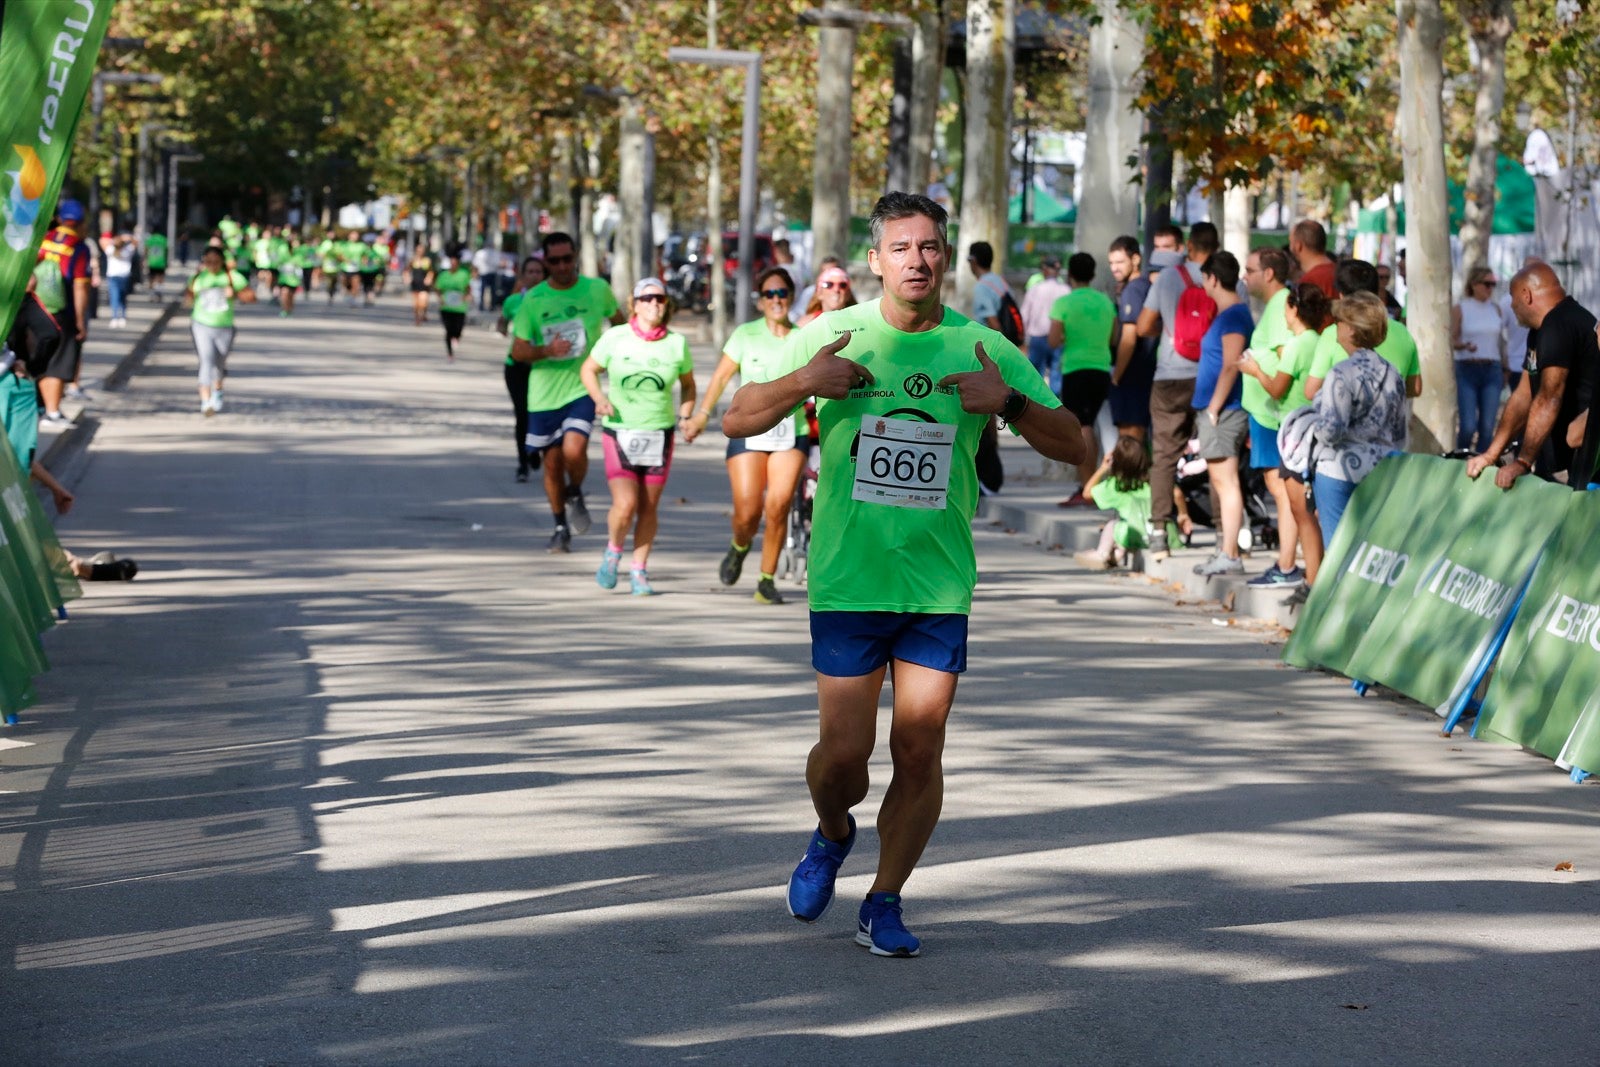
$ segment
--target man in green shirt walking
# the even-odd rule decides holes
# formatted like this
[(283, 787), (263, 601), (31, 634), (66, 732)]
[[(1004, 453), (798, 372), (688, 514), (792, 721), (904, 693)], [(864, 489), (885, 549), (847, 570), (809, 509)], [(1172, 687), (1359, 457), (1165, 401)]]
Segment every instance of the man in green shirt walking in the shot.
[(966, 666), (967, 618), (977, 574), (971, 524), (978, 496), (975, 456), (981, 432), (998, 414), (1039, 453), (1074, 464), (1083, 458), (1082, 429), (1019, 350), (999, 333), (944, 306), (939, 296), (950, 258), (945, 211), (926, 197), (892, 191), (878, 201), (871, 218), (870, 269), (883, 280), (883, 298), (823, 315), (791, 335), (792, 372), (740, 388), (721, 424), (728, 438), (756, 436), (770, 429), (815, 396), (822, 454), (808, 582), (814, 666), (818, 674), (820, 739), (807, 760), (807, 782), (820, 822), (788, 884), (787, 908), (796, 919), (814, 923), (831, 904), (837, 870), (855, 843), (856, 823), (849, 810), (865, 798), (881, 688), (893, 664), (894, 707), (890, 739), (894, 773), (877, 820), (880, 854), (876, 878), (859, 912), (856, 941), (879, 956), (917, 956), (921, 943), (903, 925), (900, 892), (938, 823), (943, 793), (941, 755), (958, 676)]

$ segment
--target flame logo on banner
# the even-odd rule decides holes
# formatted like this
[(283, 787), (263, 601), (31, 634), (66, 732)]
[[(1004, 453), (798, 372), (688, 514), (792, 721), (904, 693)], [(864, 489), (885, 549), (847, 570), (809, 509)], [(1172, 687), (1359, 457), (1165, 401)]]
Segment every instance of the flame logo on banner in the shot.
[(14, 144), (12, 148), (21, 162), (17, 169), (4, 172), (11, 180), (9, 192), (0, 208), (5, 220), (4, 239), (10, 247), (19, 252), (28, 250), (33, 245), (33, 233), (39, 214), (40, 202), (47, 184), (45, 167), (32, 147)]

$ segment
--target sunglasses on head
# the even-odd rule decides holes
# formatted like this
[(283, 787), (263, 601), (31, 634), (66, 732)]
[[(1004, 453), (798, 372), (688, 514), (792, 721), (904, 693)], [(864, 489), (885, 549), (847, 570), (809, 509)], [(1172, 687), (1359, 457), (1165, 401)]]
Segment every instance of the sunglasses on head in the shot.
[(546, 263), (554, 265), (559, 264), (572, 263), (575, 258), (574, 254), (569, 254), (562, 256), (546, 256)]
[(762, 291), (760, 295), (764, 298), (773, 299), (783, 299), (787, 298), (791, 295), (787, 289), (770, 289)]
[(829, 281), (820, 283), (819, 287), (826, 290), (839, 289), (850, 289), (850, 282)]
[(635, 298), (635, 303), (665, 303), (667, 298), (661, 294), (647, 294)]

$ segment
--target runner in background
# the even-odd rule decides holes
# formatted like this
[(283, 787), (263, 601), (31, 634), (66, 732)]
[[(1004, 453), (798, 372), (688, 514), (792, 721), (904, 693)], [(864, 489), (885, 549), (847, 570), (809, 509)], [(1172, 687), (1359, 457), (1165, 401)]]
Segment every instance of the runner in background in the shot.
[(440, 299), (440, 316), (444, 327), (447, 361), (454, 362), (456, 344), (462, 335), (468, 310), (467, 297), (471, 279), (471, 271), (462, 254), (463, 248), (458, 244), (451, 251), (444, 268), (435, 275), (434, 284)]
[(374, 296), (381, 298), (385, 290), (387, 277), (391, 267), (393, 256), (393, 248), (389, 233), (377, 233), (374, 239), (373, 248), (376, 254), (376, 271), (374, 281)]
[(263, 291), (270, 299), (276, 288), (276, 272), (274, 268), (277, 258), (273, 228), (269, 226), (258, 231), (249, 244), (250, 260), (255, 269), (255, 282), (259, 296)]
[(377, 248), (375, 243), (362, 242), (359, 262), (360, 284), (363, 300), (363, 306), (372, 306), (379, 279), (386, 264), (387, 256)]
[[(508, 347), (504, 369), (504, 378), (513, 409), (514, 423), (513, 439), (517, 455), (517, 466), (515, 480), (519, 483), (527, 483), (530, 470), (540, 469), (540, 455), (530, 451), (526, 443), (528, 420), (528, 384), (532, 364), (514, 360)], [(508, 335), (510, 323), (519, 308), (526, 293), (542, 282), (546, 276), (543, 260), (536, 256), (529, 256), (524, 259), (512, 292), (502, 304), (496, 329), (503, 337)]]
[(419, 327), (425, 324), (429, 300), (429, 295), (433, 288), (435, 279), (435, 259), (427, 248), (419, 245), (413, 254), (408, 266), (409, 274), (409, 287), (412, 299), (414, 325)]
[(279, 317), (288, 317), (292, 315), (296, 293), (304, 286), (305, 270), (303, 259), (304, 250), (293, 235), (285, 229), (287, 235), (276, 244), (274, 249), (280, 308)]
[(848, 273), (837, 264), (823, 269), (813, 290), (813, 295), (797, 325), (804, 326), (822, 314), (855, 305), (856, 301)]
[(340, 277), (340, 261), (339, 250), (340, 244), (334, 231), (329, 230), (317, 247), (321, 280), (327, 292), (327, 304), (331, 306), (334, 302), (338, 289)]
[(162, 294), (168, 262), (169, 251), (167, 238), (163, 234), (153, 233), (145, 239), (145, 258), (152, 299), (158, 302), (162, 299)]
[[(663, 282), (655, 277), (638, 281), (632, 292), (632, 313), (628, 322), (605, 331), (580, 369), (581, 379), (598, 415), (604, 419), (602, 428), (605, 469), (611, 496), (607, 543), (595, 579), (602, 589), (616, 588), (621, 557), (631, 529), (634, 542), (629, 588), (633, 595), (653, 595), (647, 568), (658, 525), (658, 505), (670, 472), (676, 428), (685, 428), (695, 402), (696, 387), (692, 356), (685, 336), (667, 329), (673, 310)], [(675, 379), (680, 394), (675, 413), (672, 392)], [(601, 389), (600, 374), (605, 373), (608, 388)]]
[(582, 490), (588, 467), (587, 445), (596, 411), (580, 377), (580, 366), (608, 324), (621, 325), (624, 320), (608, 282), (578, 275), (575, 243), (570, 235), (557, 232), (546, 235), (542, 243), (548, 278), (525, 295), (512, 326), (514, 360), (532, 363), (528, 394), (528, 447), (542, 454), (544, 484), (555, 526), (548, 547), (549, 552), (569, 553), (571, 536), (584, 534), (592, 524)]
[(360, 234), (351, 230), (343, 241), (337, 243), (338, 270), (347, 299), (347, 306), (355, 306), (360, 285), (361, 269), (367, 246), (360, 240)]
[(226, 267), (222, 250), (209, 246), (202, 255), (200, 271), (189, 280), (184, 302), (191, 307), (191, 332), (199, 364), (199, 391), (202, 415), (212, 416), (223, 410), (226, 363), (235, 336), (234, 319), (234, 302), (255, 303), (256, 296), (244, 274)]
[[(775, 586), (775, 574), (787, 533), (787, 521), (795, 490), (809, 457), (811, 444), (803, 410), (804, 398), (787, 417), (760, 434), (729, 439), (726, 461), (733, 497), (732, 541), (719, 567), (720, 583), (733, 586), (741, 576), (743, 563), (765, 516), (761, 572), (753, 598), (760, 604), (782, 604), (784, 599)], [(704, 431), (720, 396), (736, 373), (741, 378), (740, 388), (781, 378), (792, 369), (789, 359), (790, 305), (795, 290), (788, 271), (774, 266), (755, 279), (764, 317), (742, 324), (731, 333), (699, 408), (689, 423), (688, 441)]]

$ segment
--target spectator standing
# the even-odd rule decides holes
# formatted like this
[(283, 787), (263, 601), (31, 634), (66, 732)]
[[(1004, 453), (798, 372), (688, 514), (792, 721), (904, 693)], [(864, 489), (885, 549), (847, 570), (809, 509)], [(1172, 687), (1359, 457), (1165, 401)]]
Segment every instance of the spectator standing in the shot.
[(1404, 319), (1404, 309), (1392, 291), (1392, 285), (1393, 279), (1391, 269), (1387, 264), (1379, 263), (1376, 267), (1380, 288), (1379, 295), (1385, 306), (1386, 312), (1392, 320), (1399, 321)]
[(1504, 316), (1500, 307), (1493, 299), (1498, 282), (1492, 270), (1480, 266), (1469, 272), (1463, 297), (1452, 309), (1452, 338), (1458, 409), (1457, 449), (1485, 449), (1493, 437), (1502, 389), (1507, 377)]
[(473, 308), (480, 311), (488, 310), (492, 292), (492, 280), (498, 266), (498, 255), (490, 248), (485, 240), (480, 239), (477, 249), (472, 254), (470, 263), (471, 277), (471, 299)]
[(1336, 262), (1327, 252), (1327, 235), (1323, 226), (1313, 220), (1301, 220), (1290, 230), (1289, 251), (1298, 266), (1298, 281), (1316, 283), (1331, 299), (1335, 294), (1335, 278)]
[(1174, 494), (1178, 461), (1194, 431), (1194, 383), (1198, 368), (1197, 361), (1178, 354), (1174, 346), (1174, 324), (1179, 301), (1187, 288), (1201, 284), (1200, 268), (1220, 247), (1216, 226), (1202, 221), (1191, 228), (1184, 259), (1160, 271), (1140, 313), (1136, 329), (1140, 338), (1160, 338), (1150, 397), (1152, 456), (1151, 481), (1153, 536), (1151, 550), (1153, 559), (1164, 559), (1169, 550), (1166, 531), (1175, 514)]
[(1261, 472), (1276, 505), (1281, 560), (1287, 558), (1287, 568), (1275, 563), (1250, 583), (1261, 586), (1292, 585), (1303, 580), (1303, 572), (1294, 566), (1297, 527), (1279, 468), (1281, 463), (1276, 436), (1281, 423), (1280, 399), (1287, 393), (1287, 380), (1281, 390), (1274, 392), (1286, 349), (1294, 337), (1287, 318), (1289, 257), (1282, 249), (1268, 248), (1253, 250), (1246, 259), (1245, 283), (1250, 296), (1264, 305), (1240, 364), (1243, 407), (1249, 419), (1250, 468)]
[(1111, 375), (1109, 397), (1112, 419), (1120, 435), (1143, 441), (1147, 439), (1150, 420), (1150, 391), (1156, 364), (1156, 339), (1139, 337), (1137, 327), (1138, 318), (1147, 299), (1151, 283), (1143, 274), (1140, 248), (1136, 238), (1124, 234), (1113, 241), (1108, 252), (1108, 267), (1116, 284), (1115, 297), (1118, 313), (1118, 329)]
[(1052, 392), (1059, 395), (1061, 388), (1061, 347), (1051, 342), (1052, 321), (1050, 315), (1055, 302), (1069, 292), (1069, 287), (1059, 279), (1061, 264), (1058, 257), (1049, 254), (1040, 261), (1041, 278), (1025, 292), (1020, 308), (1027, 340), (1025, 352), (1030, 362), (1049, 384)]
[[(1308, 474), (1302, 469), (1295, 469), (1284, 460), (1282, 451), (1283, 425), (1294, 413), (1311, 405), (1305, 387), (1321, 333), (1331, 319), (1331, 303), (1320, 288), (1309, 282), (1290, 287), (1285, 307), (1285, 317), (1293, 337), (1284, 349), (1277, 374), (1264, 383), (1268, 393), (1278, 399), (1280, 430), (1277, 450), (1280, 456), (1279, 472), (1304, 560), (1303, 584), (1290, 600), (1291, 604), (1303, 603), (1307, 588), (1313, 583), (1324, 551), (1320, 531), (1309, 508), (1306, 490)], [(1291, 575), (1296, 568), (1294, 545), (1281, 539), (1277, 566), (1278, 572)], [(1289, 584), (1264, 580), (1259, 576), (1251, 582), (1264, 585)], [(1251, 361), (1247, 358), (1241, 364), (1242, 373), (1250, 373)]]
[[(1497, 301), (1506, 325), (1506, 361), (1507, 375), (1506, 386), (1508, 391), (1514, 392), (1521, 378), (1528, 349), (1529, 329), (1514, 312), (1508, 285), (1501, 293)], [(1522, 266), (1527, 267), (1544, 262), (1536, 256), (1527, 256)]]
[[(1408, 396), (1415, 397), (1421, 394), (1420, 358), (1416, 344), (1405, 324), (1396, 322), (1388, 328), (1374, 350), (1393, 364), (1406, 382)], [(1332, 366), (1346, 358), (1348, 352), (1337, 340), (1336, 325), (1330, 325), (1320, 337), (1306, 385), (1307, 397), (1314, 398)], [(1378, 275), (1372, 264), (1358, 259), (1344, 259), (1338, 264), (1335, 274), (1335, 289), (1340, 297), (1347, 297), (1358, 292), (1366, 292), (1376, 297), (1378, 292)]]
[(1084, 458), (1077, 466), (1080, 488), (1059, 506), (1065, 507), (1092, 506), (1084, 492), (1100, 460), (1094, 424), (1110, 388), (1111, 354), (1119, 333), (1117, 306), (1103, 293), (1091, 287), (1097, 266), (1093, 256), (1079, 251), (1069, 258), (1067, 267), (1069, 292), (1055, 301), (1050, 310), (1050, 345), (1060, 350), (1062, 375), (1059, 395), (1064, 405), (1078, 420), (1086, 449)]
[[(66, 385), (76, 379), (83, 345), (87, 339), (91, 294), (93, 254), (83, 235), (84, 209), (78, 201), (67, 198), (57, 207), (57, 226), (47, 232), (41, 244), (39, 261), (54, 264), (61, 272), (60, 304), (52, 310), (60, 327), (61, 339), (46, 366), (41, 369), (37, 383), (46, 422), (63, 423), (70, 421), (59, 409)], [(46, 301), (48, 310), (55, 301)]]
[(116, 236), (107, 255), (105, 274), (111, 313), (109, 328), (121, 329), (126, 327), (126, 304), (133, 280), (134, 259), (138, 248), (130, 234), (124, 233)]
[(1218, 310), (1203, 338), (1193, 395), (1201, 457), (1206, 459), (1217, 531), (1217, 549), (1214, 555), (1194, 568), (1195, 573), (1208, 576), (1242, 572), (1239, 538), (1244, 512), (1239, 462), (1249, 437), (1249, 420), (1242, 407), (1242, 385), (1238, 366), (1254, 327), (1248, 304), (1238, 291), (1241, 270), (1236, 257), (1222, 250), (1213, 254), (1202, 267), (1205, 290)]
[(1001, 304), (1010, 291), (1005, 279), (992, 270), (994, 254), (991, 244), (984, 241), (976, 241), (969, 248), (968, 265), (978, 282), (974, 289), (972, 317), (992, 329), (1000, 330), (1000, 318)]
[(1349, 356), (1334, 367), (1314, 401), (1315, 435), (1311, 461), (1318, 521), (1324, 543), (1330, 543), (1350, 498), (1359, 482), (1389, 453), (1404, 448), (1407, 433), (1406, 386), (1398, 369), (1375, 352), (1390, 325), (1385, 307), (1377, 295), (1362, 290), (1340, 300), (1334, 307), (1336, 335)]
[(1582, 490), (1595, 470), (1596, 433), (1585, 433), (1600, 361), (1595, 316), (1566, 293), (1552, 268), (1541, 262), (1520, 271), (1510, 282), (1513, 312), (1530, 331), (1523, 377), (1503, 411), (1490, 445), (1467, 462), (1467, 476), (1475, 478), (1500, 458), (1513, 440), (1521, 437), (1517, 454), (1497, 471), (1495, 482), (1502, 489), (1512, 489), (1516, 480), (1531, 471), (1547, 477), (1565, 473), (1568, 485)]

